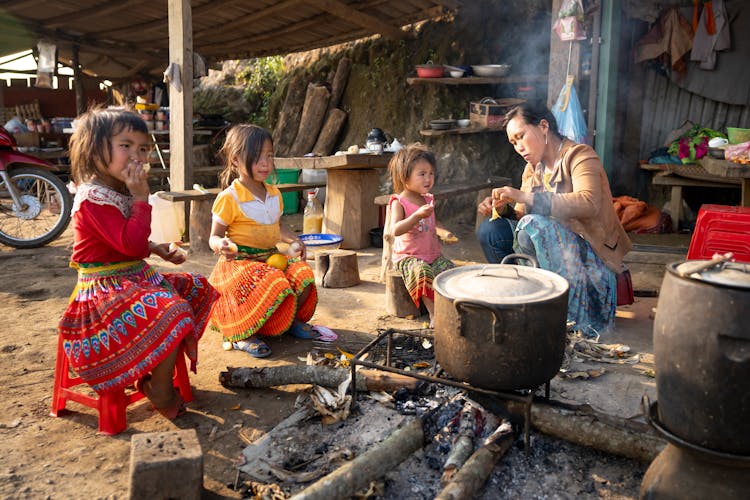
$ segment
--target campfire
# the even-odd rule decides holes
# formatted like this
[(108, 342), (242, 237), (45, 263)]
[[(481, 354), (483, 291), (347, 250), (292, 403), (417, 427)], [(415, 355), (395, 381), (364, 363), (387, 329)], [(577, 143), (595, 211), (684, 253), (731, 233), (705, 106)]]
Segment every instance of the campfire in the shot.
[[(603, 491), (635, 491), (645, 469), (643, 463), (612, 456), (531, 431), (529, 423), (551, 435), (610, 452), (648, 462), (663, 445), (645, 424), (612, 422), (590, 409), (557, 405), (543, 397), (544, 390), (501, 393), (475, 388), (446, 376), (435, 361), (431, 336), (427, 330), (387, 330), (355, 354), (340, 349), (309, 352), (305, 365), (252, 368), (230, 368), (220, 376), (224, 386), (254, 388), (303, 383), (313, 384), (312, 390), (298, 398), (297, 411), (243, 451), (244, 458), (235, 488), (252, 498), (454, 498), (512, 498), (549, 495), (559, 488), (550, 483), (551, 479), (576, 495), (598, 496)], [(630, 473), (607, 476), (611, 464), (628, 469)], [(351, 384), (351, 373), (356, 373), (356, 384)]]

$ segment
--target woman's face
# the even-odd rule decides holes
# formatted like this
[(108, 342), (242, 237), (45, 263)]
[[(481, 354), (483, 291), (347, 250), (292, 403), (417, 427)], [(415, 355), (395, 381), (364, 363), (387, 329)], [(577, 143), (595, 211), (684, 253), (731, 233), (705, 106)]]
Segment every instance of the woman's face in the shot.
[(513, 145), (517, 153), (523, 157), (527, 162), (533, 165), (537, 165), (542, 159), (545, 149), (545, 136), (548, 130), (548, 124), (546, 120), (542, 120), (538, 125), (532, 125), (526, 122), (522, 116), (515, 116), (506, 124), (506, 130), (509, 142)]

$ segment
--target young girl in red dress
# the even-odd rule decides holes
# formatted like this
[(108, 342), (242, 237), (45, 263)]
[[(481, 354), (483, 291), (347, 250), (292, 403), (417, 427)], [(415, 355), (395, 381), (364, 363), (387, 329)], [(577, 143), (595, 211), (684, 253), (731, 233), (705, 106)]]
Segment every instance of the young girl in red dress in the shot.
[(177, 249), (170, 251), (168, 244), (157, 244), (149, 241), (151, 214), (145, 165), (151, 144), (145, 123), (137, 114), (124, 110), (92, 109), (77, 119), (70, 141), (71, 175), (78, 186), (71, 215), (75, 238), (70, 266), (78, 270), (78, 281), (70, 302), (59, 323), (59, 330), (70, 365), (98, 394), (119, 390), (133, 384), (147, 396), (156, 410), (171, 420), (185, 412), (185, 405), (172, 383), (175, 360), (182, 344), (194, 372), (197, 359), (197, 342), (202, 335), (213, 303), (219, 295), (203, 276), (186, 273), (160, 273), (143, 260), (153, 254), (177, 265), (185, 261), (185, 255)]
[[(220, 257), (208, 280), (222, 295), (213, 308), (211, 323), (234, 348), (244, 351), (257, 358), (267, 357), (271, 352), (269, 346), (258, 336), (277, 336), (287, 332), (299, 338), (312, 339), (317, 334), (307, 322), (312, 316), (318, 303), (313, 270), (305, 261), (306, 249), (294, 233), (281, 223), (283, 204), (281, 194), (275, 186), (265, 182), (274, 171), (272, 136), (266, 129), (249, 124), (238, 124), (228, 131), (222, 151), (227, 166), (221, 175), (223, 191), (218, 194), (213, 206), (210, 246)], [(301, 252), (299, 256), (289, 257), (277, 254), (276, 244), (280, 242), (290, 243)]]

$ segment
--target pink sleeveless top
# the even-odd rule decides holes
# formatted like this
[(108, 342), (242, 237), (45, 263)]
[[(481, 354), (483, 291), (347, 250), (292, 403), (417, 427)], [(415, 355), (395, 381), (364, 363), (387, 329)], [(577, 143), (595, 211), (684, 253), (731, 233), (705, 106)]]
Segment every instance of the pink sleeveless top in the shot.
[[(425, 261), (430, 264), (441, 255), (441, 247), (436, 232), (436, 221), (434, 212), (430, 217), (423, 219), (406, 233), (396, 237), (392, 248), (392, 259), (395, 264), (407, 257), (415, 257)], [(397, 195), (392, 195), (388, 204), (392, 204), (396, 199), (400, 202), (404, 210), (404, 218), (409, 217), (421, 206)], [(426, 203), (430, 204), (434, 203), (433, 195), (428, 193), (424, 197)]]

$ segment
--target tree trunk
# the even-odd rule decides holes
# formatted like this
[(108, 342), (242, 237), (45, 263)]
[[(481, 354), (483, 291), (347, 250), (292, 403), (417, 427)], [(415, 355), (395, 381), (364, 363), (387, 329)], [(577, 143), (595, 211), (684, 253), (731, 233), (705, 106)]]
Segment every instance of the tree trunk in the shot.
[(407, 290), (400, 272), (394, 269), (386, 272), (385, 279), (386, 306), (385, 307), (387, 313), (402, 318), (409, 316), (416, 317), (420, 315), (420, 309), (416, 307)]
[(273, 133), (274, 148), (276, 156), (281, 157), (287, 156), (295, 140), (299, 125), (305, 99), (306, 86), (305, 81), (304, 74), (300, 72), (295, 75), (291, 80), (289, 84), (287, 94), (280, 113), (279, 118)]
[(347, 117), (347, 113), (337, 108), (330, 110), (322, 129), (313, 148), (313, 152), (318, 155), (325, 156), (332, 154), (338, 137)]
[(333, 110), (337, 108), (340, 103), (342, 96), (347, 84), (351, 66), (351, 61), (348, 57), (343, 57), (339, 60), (332, 84), (331, 97), (328, 105), (327, 118), (328, 118)]
[(349, 250), (329, 250), (317, 252), (315, 258), (315, 267), (316, 285), (328, 288), (342, 288), (354, 286), (360, 283), (360, 279), (358, 267), (357, 252)]
[[(226, 371), (220, 373), (219, 380), (224, 387), (244, 388), (264, 388), (294, 384), (312, 384), (327, 387), (337, 387), (350, 376), (350, 370), (306, 365), (283, 365), (257, 368), (240, 368), (228, 367)], [(359, 369), (357, 373), (357, 389), (365, 391), (382, 391), (391, 392), (404, 388), (412, 391), (416, 390), (418, 380), (412, 377), (375, 370)]]
[(373, 480), (383, 476), (390, 470), (399, 464), (423, 446), (424, 438), (422, 424), (419, 419), (414, 419), (396, 431), (383, 441), (355, 459), (314, 483), (290, 498), (297, 500), (326, 500), (338, 498), (350, 498), (355, 492), (366, 487)]
[(289, 153), (291, 157), (300, 157), (312, 151), (325, 118), (327, 107), (330, 97), (330, 91), (324, 86), (316, 84), (309, 84), (307, 90), (303, 110), (295, 140), (293, 145)]

